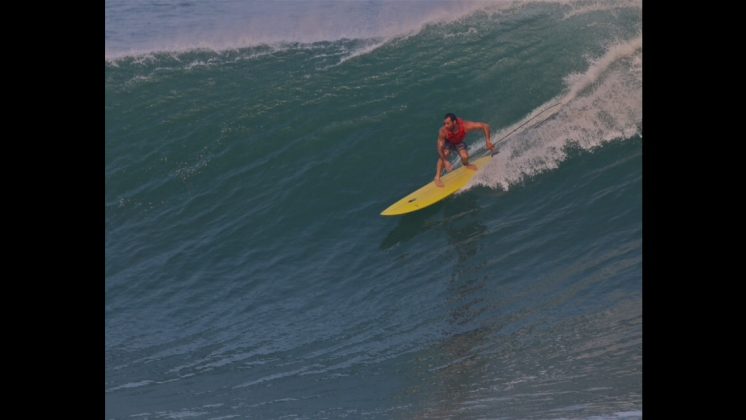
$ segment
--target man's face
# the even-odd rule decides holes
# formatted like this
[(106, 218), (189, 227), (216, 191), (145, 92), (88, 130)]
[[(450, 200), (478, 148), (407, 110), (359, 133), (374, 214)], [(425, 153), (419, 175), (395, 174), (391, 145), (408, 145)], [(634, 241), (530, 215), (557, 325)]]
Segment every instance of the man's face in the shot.
[(448, 130), (452, 130), (454, 123), (450, 118), (446, 117), (444, 121), (444, 127)]

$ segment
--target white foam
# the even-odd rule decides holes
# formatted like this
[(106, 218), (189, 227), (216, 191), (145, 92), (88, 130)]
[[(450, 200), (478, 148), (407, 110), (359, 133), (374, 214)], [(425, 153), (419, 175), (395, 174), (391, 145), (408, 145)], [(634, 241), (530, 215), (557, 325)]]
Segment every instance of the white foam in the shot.
[(641, 134), (642, 120), (642, 35), (632, 39), (610, 45), (603, 56), (591, 60), (585, 73), (568, 75), (565, 79), (567, 88), (563, 94), (539, 107), (520, 121), (494, 134), (492, 138), (501, 143), (498, 147), (500, 151), (487, 168), (475, 177), (469, 186), (480, 185), (507, 190), (527, 177), (556, 168), (566, 157), (566, 147), (571, 144), (588, 151), (610, 141), (628, 139)]
[[(106, 20), (105, 58), (108, 63), (122, 58), (169, 52), (180, 53), (197, 50), (220, 52), (254, 47), (263, 45), (274, 46), (291, 43), (302, 44), (349, 39), (377, 39), (382, 41), (378, 46), (390, 40), (417, 35), (427, 26), (459, 21), (481, 11), (493, 13), (518, 9), (530, 4), (556, 4), (570, 7), (567, 17), (599, 10), (611, 10), (629, 7), (639, 7), (640, 0), (629, 0), (622, 3), (606, 1), (570, 0), (527, 0), (505, 1), (483, 0), (383, 0), (363, 2), (353, 1), (311, 0), (300, 2), (267, 2), (256, 0), (236, 0), (204, 5), (205, 11), (193, 10), (190, 15), (169, 14), (154, 10), (140, 9), (141, 15), (126, 16), (129, 7), (118, 5), (113, 0), (107, 3)], [(376, 46), (366, 45), (346, 59), (376, 50)], [(477, 29), (471, 28), (467, 32), (445, 35), (449, 37), (473, 35)], [(118, 0), (126, 5), (130, 0)]]
[[(107, 61), (153, 53), (169, 51), (178, 53), (195, 50), (221, 51), (287, 43), (307, 44), (324, 41), (335, 41), (345, 39), (391, 39), (418, 32), (427, 24), (452, 21), (470, 14), (477, 10), (496, 5), (493, 1), (479, 0), (463, 1), (459, 0), (411, 1), (384, 0), (371, 2), (311, 0), (299, 2), (226, 1), (191, 17), (175, 14), (171, 15), (146, 9), (128, 20), (126, 8), (113, 6), (107, 12), (106, 24), (108, 33), (105, 42), (105, 56)], [(150, 21), (157, 21), (154, 26)]]
[(590, 13), (599, 12), (615, 11), (620, 9), (639, 8), (641, 11), (642, 1), (640, 0), (606, 0), (602, 1), (586, 1), (574, 2), (570, 5), (571, 10), (563, 16), (565, 20), (573, 17)]

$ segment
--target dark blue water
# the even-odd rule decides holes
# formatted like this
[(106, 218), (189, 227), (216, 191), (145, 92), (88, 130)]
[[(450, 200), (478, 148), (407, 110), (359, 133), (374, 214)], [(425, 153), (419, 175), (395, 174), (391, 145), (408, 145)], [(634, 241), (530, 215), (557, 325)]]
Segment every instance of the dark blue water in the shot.
[[(246, 3), (228, 1), (205, 3), (167, 1), (107, 2), (107, 56), (105, 65), (106, 221), (106, 418), (402, 418), (639, 418), (642, 414), (642, 36), (640, 2), (519, 3), (342, 1)], [(500, 152), (466, 190), (435, 206), (401, 218), (383, 218), (378, 214), (393, 202), (433, 179), (437, 131), (446, 112), (489, 124)], [(486, 153), (481, 133), (466, 138), (474, 157)]]

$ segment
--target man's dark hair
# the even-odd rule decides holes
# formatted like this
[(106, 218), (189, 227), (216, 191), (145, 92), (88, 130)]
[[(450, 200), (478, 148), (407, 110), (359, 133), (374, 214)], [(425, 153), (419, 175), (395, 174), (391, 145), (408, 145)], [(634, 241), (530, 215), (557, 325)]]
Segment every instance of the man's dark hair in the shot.
[(456, 122), (457, 118), (455, 114), (453, 113), (448, 113), (443, 117), (445, 118), (449, 118), (452, 122)]

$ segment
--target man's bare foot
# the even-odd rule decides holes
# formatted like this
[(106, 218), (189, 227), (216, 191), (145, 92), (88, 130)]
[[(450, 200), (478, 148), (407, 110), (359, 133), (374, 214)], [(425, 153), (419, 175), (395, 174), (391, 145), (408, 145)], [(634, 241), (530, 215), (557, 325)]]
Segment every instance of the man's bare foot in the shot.
[(472, 170), (476, 171), (479, 168), (475, 165), (473, 164), (469, 164), (465, 166), (468, 166), (466, 167)]
[(436, 186), (442, 188), (444, 187), (444, 183), (439, 179), (434, 179), (434, 182)]

